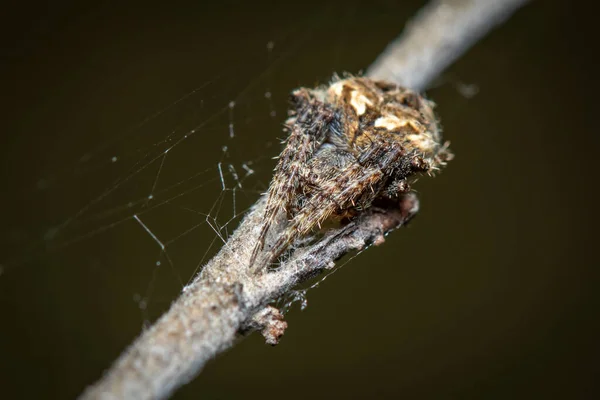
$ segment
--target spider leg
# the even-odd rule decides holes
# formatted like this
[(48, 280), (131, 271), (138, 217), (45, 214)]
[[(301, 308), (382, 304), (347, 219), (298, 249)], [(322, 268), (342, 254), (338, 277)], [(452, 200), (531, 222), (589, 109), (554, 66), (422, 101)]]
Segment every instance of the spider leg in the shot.
[(280, 236), (268, 253), (269, 262), (279, 257), (296, 238), (304, 236), (310, 232), (314, 227), (318, 226), (333, 215), (341, 211), (355, 206), (366, 193), (374, 197), (378, 191), (376, 188), (382, 180), (383, 172), (377, 165), (363, 166), (355, 162), (334, 175), (329, 179), (320, 183), (318, 190), (314, 192), (301, 209), (294, 217), (286, 229)]
[(294, 217), (287, 228), (269, 251), (269, 262), (279, 257), (294, 240), (305, 235), (336, 213), (360, 204), (368, 207), (375, 198), (381, 195), (382, 186), (385, 180), (392, 175), (395, 170), (402, 167), (402, 163), (405, 150), (400, 144), (381, 141), (374, 141), (368, 148), (363, 150), (360, 157), (356, 161), (344, 168), (335, 172), (327, 171), (328, 179), (318, 185), (318, 190), (314, 192), (303, 207)]
[(359, 151), (359, 156), (357, 159), (358, 164), (366, 167), (373, 166), (378, 167), (385, 175), (391, 175), (395, 169), (398, 169), (401, 165), (406, 152), (403, 146), (396, 142), (391, 140), (383, 140), (380, 138), (377, 140), (371, 140), (367, 146), (367, 147)]
[(263, 248), (267, 233), (281, 212), (290, 212), (289, 208), (298, 189), (301, 171), (318, 148), (323, 144), (327, 137), (328, 125), (333, 118), (333, 111), (318, 100), (311, 100), (307, 92), (294, 93), (293, 101), (298, 104), (299, 110), (295, 118), (288, 122), (289, 135), (285, 147), (280, 156), (269, 188), (263, 223), (250, 260), (250, 265), (254, 264), (259, 253)]

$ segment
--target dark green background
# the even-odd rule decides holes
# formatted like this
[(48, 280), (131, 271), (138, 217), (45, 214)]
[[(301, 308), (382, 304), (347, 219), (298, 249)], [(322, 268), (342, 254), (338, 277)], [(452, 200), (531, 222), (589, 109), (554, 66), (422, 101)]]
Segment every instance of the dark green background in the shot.
[[(336, 1), (326, 2), (290, 2), (276, 6), (231, 3), (227, 1), (150, 4), (27, 5), (7, 11), (2, 26), (2, 189), (0, 257), (0, 398), (73, 398), (95, 380), (137, 334), (146, 320), (154, 320), (174, 299), (208, 249), (208, 256), (218, 248), (214, 233), (206, 224), (166, 247), (174, 267), (131, 216), (136, 212), (162, 241), (178, 236), (205, 218), (182, 207), (215, 215), (221, 192), (217, 162), (237, 166), (252, 159), (255, 172), (237, 193), (237, 212), (253, 203), (268, 182), (284, 119), (287, 93), (297, 86), (325, 82), (333, 72), (364, 70), (422, 3), (415, 1)], [(598, 265), (595, 246), (597, 166), (597, 64), (591, 59), (595, 49), (593, 12), (559, 1), (530, 4), (453, 65), (427, 94), (437, 102), (439, 115), (457, 157), (438, 178), (418, 181), (422, 212), (410, 227), (391, 234), (384, 245), (361, 254), (308, 294), (308, 308), (302, 313), (296, 303), (288, 314), (289, 329), (278, 347), (267, 347), (256, 333), (208, 365), (198, 378), (178, 392), (174, 398), (329, 398), (333, 397), (472, 398), (592, 398), (597, 393), (598, 281), (593, 274)], [(142, 166), (186, 132), (199, 125), (197, 131), (168, 154), (156, 186), (162, 194), (149, 203), (142, 200), (150, 192), (161, 160), (155, 161), (77, 216), (77, 212), (110, 188), (140, 160)], [(218, 220), (222, 224), (232, 216), (231, 192), (225, 192)], [(475, 83), (481, 91), (469, 100), (456, 90), (461, 83)], [(147, 295), (147, 309), (141, 311), (133, 297)], [(103, 214), (131, 201), (139, 202), (114, 214)], [(227, 138), (230, 119), (235, 124), (235, 139)], [(175, 100), (204, 84), (208, 84), (175, 105)], [(231, 119), (226, 104), (237, 101)], [(163, 198), (173, 200), (152, 210)], [(73, 222), (55, 229), (75, 214)], [(276, 44), (269, 56), (267, 42)], [(272, 91), (272, 104), (263, 94)]]

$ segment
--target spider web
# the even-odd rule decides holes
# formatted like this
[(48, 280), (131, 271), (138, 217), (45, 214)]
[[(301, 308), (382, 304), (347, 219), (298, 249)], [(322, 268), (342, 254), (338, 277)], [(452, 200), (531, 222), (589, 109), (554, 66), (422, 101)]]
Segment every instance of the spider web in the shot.
[[(283, 134), (281, 128), (286, 115), (288, 93), (295, 87), (325, 82), (343, 64), (349, 26), (355, 19), (359, 2), (343, 3), (333, 1), (323, 6), (301, 10), (291, 17), (283, 10), (273, 10), (269, 32), (255, 35), (249, 39), (233, 35), (240, 43), (212, 67), (207, 61), (205, 70), (198, 71), (199, 83), (186, 83), (187, 88), (166, 101), (157, 97), (142, 113), (135, 104), (105, 103), (93, 118), (117, 116), (114, 123), (102, 125), (102, 130), (91, 127), (77, 136), (61, 133), (68, 130), (70, 123), (60, 116), (48, 134), (55, 134), (41, 167), (25, 177), (7, 192), (10, 206), (1, 208), (7, 215), (14, 211), (20, 215), (2, 228), (2, 249), (0, 257), (0, 281), (10, 279), (23, 283), (30, 274), (48, 274), (68, 285), (81, 285), (100, 295), (117, 297), (114, 303), (139, 308), (144, 323), (158, 316), (182, 288), (226, 241), (248, 209), (267, 188)], [(225, 35), (237, 22), (233, 19), (216, 34)], [(48, 133), (23, 131), (35, 144), (36, 136)], [(333, 48), (333, 52), (323, 57), (323, 48)], [(298, 62), (306, 69), (298, 75)], [(91, 95), (83, 90), (78, 95), (83, 97)], [(343, 69), (352, 70), (352, 64)]]
[[(76, 125), (90, 128), (68, 135), (70, 124), (65, 115), (57, 116), (54, 128), (45, 133), (22, 130), (19, 134), (30, 135), (30, 147), (43, 135), (54, 134), (40, 167), (19, 180), (20, 187), (10, 187), (7, 193), (12, 205), (1, 208), (7, 215), (14, 211), (19, 214), (1, 229), (0, 284), (11, 277), (22, 285), (32, 273), (59, 280), (65, 289), (74, 284), (91, 297), (114, 296), (112, 303), (125, 308), (138, 307), (144, 324), (156, 318), (227, 240), (247, 210), (267, 188), (283, 134), (281, 128), (286, 116), (288, 94), (293, 88), (327, 82), (333, 73), (345, 71), (356, 73), (367, 66), (400, 28), (396, 23), (419, 7), (380, 2), (363, 10), (359, 1), (341, 2), (336, 0), (288, 13), (284, 7), (268, 10), (268, 28), (248, 37), (231, 34), (230, 30), (243, 23), (233, 15), (215, 34), (224, 46), (216, 56), (207, 51), (203, 54), (208, 59), (195, 74), (199, 81), (179, 83), (178, 90), (169, 90), (169, 100), (163, 100), (158, 89), (143, 101), (144, 106), (115, 100), (128, 88), (110, 93), (91, 114), (95, 123), (104, 117), (114, 122), (93, 127), (93, 122)], [(280, 301), (286, 310), (296, 300), (305, 306), (305, 288)], [(82, 91), (74, 95), (89, 96), (92, 91)], [(366, 33), (378, 31), (376, 39)], [(172, 67), (166, 75), (179, 73)], [(254, 28), (253, 22), (245, 22), (246, 27)]]

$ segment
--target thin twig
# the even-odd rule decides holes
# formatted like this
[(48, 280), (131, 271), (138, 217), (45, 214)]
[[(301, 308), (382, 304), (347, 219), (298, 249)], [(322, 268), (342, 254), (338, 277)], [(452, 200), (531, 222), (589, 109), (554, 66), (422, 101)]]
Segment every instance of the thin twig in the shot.
[[(347, 226), (332, 230), (316, 243), (293, 253), (287, 261), (272, 271), (252, 272), (249, 268), (249, 260), (263, 220), (265, 198), (261, 198), (220, 251), (204, 268), (165, 314), (151, 327), (140, 335), (95, 385), (89, 387), (81, 397), (85, 399), (147, 399), (166, 398), (178, 388), (195, 377), (207, 361), (231, 346), (239, 333), (251, 330), (261, 330), (269, 343), (275, 344), (286, 326), (277, 310), (269, 307), (269, 303), (290, 292), (296, 285), (333, 267), (335, 261), (350, 251), (363, 249), (373, 243), (382, 244), (384, 234), (406, 223), (418, 211), (418, 202), (415, 194), (407, 194), (393, 207), (384, 209), (372, 207)], [(433, 2), (421, 11), (403, 35), (382, 54), (369, 71), (369, 75), (396, 81), (415, 88), (421, 88), (449, 63), (458, 57), (493, 25), (499, 23), (524, 0), (449, 0)], [(453, 40), (442, 40), (445, 36)]]
[(516, 10), (529, 0), (434, 0), (420, 10), (416, 16), (407, 24), (403, 33), (389, 45), (368, 69), (367, 74), (373, 78), (392, 81), (417, 90), (422, 90), (449, 65), (493, 28), (506, 20)]

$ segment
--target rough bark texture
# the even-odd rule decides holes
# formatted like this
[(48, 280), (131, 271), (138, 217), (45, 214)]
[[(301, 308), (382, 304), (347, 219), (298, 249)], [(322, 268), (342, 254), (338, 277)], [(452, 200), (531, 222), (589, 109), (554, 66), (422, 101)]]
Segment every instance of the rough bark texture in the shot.
[(360, 250), (373, 243), (380, 244), (387, 232), (408, 222), (418, 211), (418, 200), (414, 194), (407, 194), (395, 205), (387, 209), (373, 208), (348, 225), (330, 232), (315, 244), (297, 251), (276, 270), (256, 273), (249, 268), (249, 260), (260, 229), (265, 202), (263, 197), (245, 218), (218, 255), (213, 258), (194, 281), (184, 289), (182, 295), (154, 325), (142, 334), (118, 360), (103, 379), (84, 393), (83, 398), (123, 399), (164, 398), (194, 377), (208, 360), (231, 346), (241, 331), (262, 330), (270, 344), (275, 344), (285, 328), (285, 323), (275, 308), (268, 306), (269, 302), (288, 292), (298, 284), (334, 266), (334, 262), (349, 251)]
[[(363, 249), (371, 244), (381, 244), (386, 233), (406, 223), (418, 210), (418, 200), (414, 194), (407, 194), (396, 204), (386, 209), (372, 208), (346, 226), (332, 230), (320, 240), (306, 248), (297, 249), (278, 269), (253, 272), (248, 267), (253, 247), (258, 236), (264, 211), (265, 199), (260, 199), (225, 245), (157, 322), (137, 338), (95, 385), (88, 387), (81, 397), (85, 399), (145, 399), (166, 398), (178, 388), (195, 377), (207, 361), (231, 346), (241, 331), (260, 330), (270, 344), (275, 344), (287, 326), (281, 316), (269, 303), (293, 289), (296, 285), (333, 267), (335, 261), (350, 251)], [(509, 16), (525, 0), (447, 0), (433, 2), (423, 9), (400, 38), (390, 45), (369, 70), (369, 75), (382, 79), (393, 80), (419, 90), (447, 65), (455, 59), (488, 30)]]

